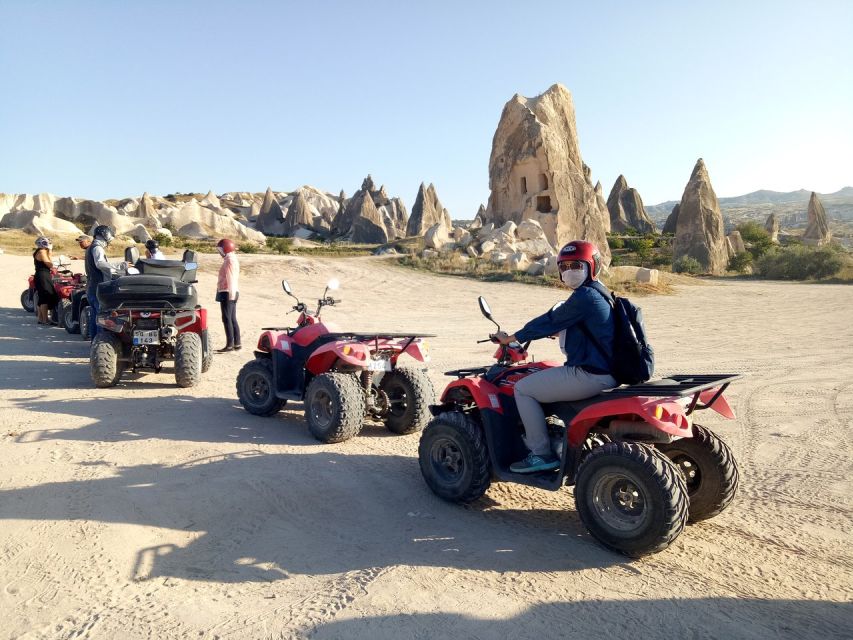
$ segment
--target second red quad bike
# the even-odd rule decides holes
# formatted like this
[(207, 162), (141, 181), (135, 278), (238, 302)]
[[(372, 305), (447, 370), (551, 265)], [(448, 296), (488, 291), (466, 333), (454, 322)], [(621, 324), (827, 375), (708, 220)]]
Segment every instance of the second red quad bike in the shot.
[[(429, 360), (425, 338), (428, 334), (406, 333), (357, 333), (341, 331), (333, 324), (320, 319), (322, 308), (340, 303), (327, 293), (338, 288), (338, 280), (330, 280), (314, 313), (294, 296), (287, 281), (282, 282), (283, 290), (298, 301), (292, 310), (300, 313), (295, 328), (272, 327), (264, 328), (255, 351), (255, 358), (243, 366), (237, 378), (237, 393), (244, 408), (255, 415), (270, 416), (281, 410), (289, 400), (302, 400), (310, 432), (320, 441), (328, 443), (342, 442), (358, 434), (367, 417), (383, 422), (389, 431), (398, 434), (408, 434), (422, 430), (430, 418), (429, 406), (434, 400), (434, 389), (424, 367)], [(399, 361), (405, 355), (411, 363)]]
[[(482, 496), (494, 480), (518, 483), (553, 490), (573, 484), (577, 512), (589, 532), (606, 547), (635, 558), (667, 548), (683, 530), (688, 520), (695, 522), (717, 516), (733, 502), (738, 484), (738, 470), (731, 450), (711, 430), (693, 422), (695, 410), (711, 408), (727, 419), (736, 417), (722, 393), (740, 375), (674, 375), (664, 379), (611, 389), (584, 400), (543, 405), (553, 450), (561, 462), (558, 470), (529, 474), (512, 473), (509, 466), (529, 453), (523, 441), (524, 431), (513, 396), (515, 384), (525, 376), (562, 363), (550, 362), (527, 362), (527, 346), (515, 343), (497, 348), (495, 365), (446, 372), (457, 378), (446, 387), (439, 404), (430, 408), (434, 416), (420, 438), (419, 461), (424, 479), (436, 495), (453, 502), (468, 503)], [(481, 312), (495, 324), (486, 300), (479, 298)]]

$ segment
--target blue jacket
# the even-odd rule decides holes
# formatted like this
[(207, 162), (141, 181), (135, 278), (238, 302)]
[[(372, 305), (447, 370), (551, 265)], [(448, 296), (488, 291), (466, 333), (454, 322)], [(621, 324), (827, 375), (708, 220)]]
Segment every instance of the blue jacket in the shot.
[[(610, 373), (609, 359), (612, 355), (614, 328), (613, 312), (609, 303), (599, 291), (609, 296), (609, 292), (602, 284), (592, 281), (578, 287), (565, 302), (554, 307), (546, 313), (531, 320), (520, 330), (515, 333), (516, 338), (522, 343), (556, 334), (565, 330), (565, 341), (564, 350), (567, 356), (566, 365), (584, 367), (594, 373)], [(579, 327), (581, 322), (607, 352), (606, 359)]]

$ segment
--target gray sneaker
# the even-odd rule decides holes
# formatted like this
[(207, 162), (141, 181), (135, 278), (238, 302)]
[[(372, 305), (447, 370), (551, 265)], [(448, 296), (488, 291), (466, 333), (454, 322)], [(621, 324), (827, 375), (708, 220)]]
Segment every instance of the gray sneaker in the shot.
[(531, 453), (524, 459), (510, 465), (510, 471), (516, 473), (533, 473), (543, 471), (549, 471), (559, 469), (560, 463), (556, 456), (541, 456)]

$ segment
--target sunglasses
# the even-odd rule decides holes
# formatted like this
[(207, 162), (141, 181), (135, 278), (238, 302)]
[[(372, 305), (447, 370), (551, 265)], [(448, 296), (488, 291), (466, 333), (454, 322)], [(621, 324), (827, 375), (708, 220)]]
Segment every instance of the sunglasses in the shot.
[(567, 261), (559, 263), (559, 268), (560, 272), (566, 271), (568, 270), (572, 271), (577, 270), (582, 270), (584, 266), (584, 263), (579, 261)]

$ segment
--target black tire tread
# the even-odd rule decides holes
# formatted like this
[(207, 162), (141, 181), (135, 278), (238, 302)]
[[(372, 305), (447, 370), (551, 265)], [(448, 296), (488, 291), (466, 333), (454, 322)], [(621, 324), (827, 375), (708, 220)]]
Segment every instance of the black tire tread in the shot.
[(385, 421), (385, 425), (388, 430), (399, 435), (405, 435), (415, 433), (423, 430), (430, 420), (431, 415), (429, 409), (430, 404), (435, 403), (435, 391), (432, 383), (426, 372), (419, 368), (402, 366), (395, 369), (384, 377), (380, 386), (384, 386), (389, 378), (393, 380), (395, 376), (402, 379), (411, 387), (413, 392), (410, 400), (414, 406), (414, 419), (407, 424), (398, 424), (390, 415)]
[[(80, 324), (79, 322), (80, 330), (79, 332), (83, 340), (92, 340), (91, 329), (91, 310), (88, 304), (81, 305), (79, 313), (80, 315)], [(85, 313), (85, 322), (83, 319)]]
[[(665, 455), (651, 447), (643, 444), (627, 442), (613, 442), (594, 448), (582, 461), (577, 474), (578, 481), (575, 487), (575, 499), (577, 511), (590, 533), (606, 547), (630, 557), (638, 557), (659, 552), (668, 547), (680, 534), (686, 525), (688, 516), (688, 503), (686, 487), (680, 472)], [(665, 500), (664, 520), (656, 539), (640, 544), (618, 546), (597, 534), (592, 518), (586, 507), (584, 489), (585, 472), (601, 458), (606, 456), (618, 456), (639, 464), (644, 471), (657, 478)]]
[[(345, 441), (357, 435), (363, 426), (365, 410), (364, 392), (357, 378), (352, 374), (336, 372), (328, 372), (317, 376), (311, 380), (306, 391), (305, 406), (305, 413), (310, 432), (319, 441), (330, 444)], [(310, 414), (309, 398), (315, 385), (325, 385), (336, 396), (335, 401), (338, 406), (338, 420), (329, 429), (323, 430), (312, 422)]]
[(207, 329), (203, 329), (204, 336), (202, 340), (202, 346), (203, 352), (201, 372), (206, 374), (212, 366), (213, 358), (213, 351), (209, 336)]
[[(453, 502), (463, 504), (469, 503), (483, 496), (491, 485), (491, 469), (489, 455), (482, 429), (470, 416), (458, 411), (444, 412), (432, 419), (422, 433), (418, 449), (419, 465), (423, 476), (427, 484), (434, 493), (443, 499)], [(470, 483), (465, 490), (457, 494), (450, 494), (442, 487), (433, 483), (431, 474), (429, 442), (434, 432), (443, 426), (451, 428), (469, 445), (471, 455), (468, 461), (472, 470)]]
[(706, 497), (702, 501), (692, 500), (689, 511), (689, 521), (693, 523), (712, 518), (724, 511), (733, 501), (736, 495), (739, 484), (739, 472), (733, 454), (725, 442), (709, 429), (699, 424), (693, 424), (693, 438), (678, 441), (670, 445), (662, 445), (657, 448), (666, 455), (669, 450), (674, 454), (686, 446), (689, 450), (694, 445), (709, 456), (711, 464), (719, 471), (719, 488), (710, 499)]
[(95, 386), (99, 388), (106, 388), (114, 386), (118, 383), (123, 369), (119, 360), (122, 350), (121, 342), (115, 335), (104, 330), (98, 334), (92, 342), (90, 354), (90, 373)]
[(32, 314), (35, 310), (32, 297), (31, 297), (29, 289), (25, 289), (22, 293), (20, 298), (21, 304), (25, 311)]
[(272, 363), (268, 357), (254, 359), (246, 363), (241, 369), (237, 377), (236, 386), (238, 397), (244, 408), (251, 414), (266, 417), (272, 416), (277, 413), (285, 406), (287, 401), (273, 396), (267, 406), (263, 407), (252, 406), (244, 400), (243, 387), (246, 377), (255, 370), (258, 369), (268, 375), (271, 389), (275, 389), (275, 382)]
[(58, 307), (59, 319), (61, 324), (69, 334), (74, 334), (79, 332), (79, 324), (75, 324), (73, 321), (73, 310), (71, 300), (64, 298), (59, 301)]
[(202, 356), (202, 344), (199, 334), (187, 332), (177, 335), (175, 350), (175, 378), (178, 386), (185, 388), (197, 385), (201, 380)]

